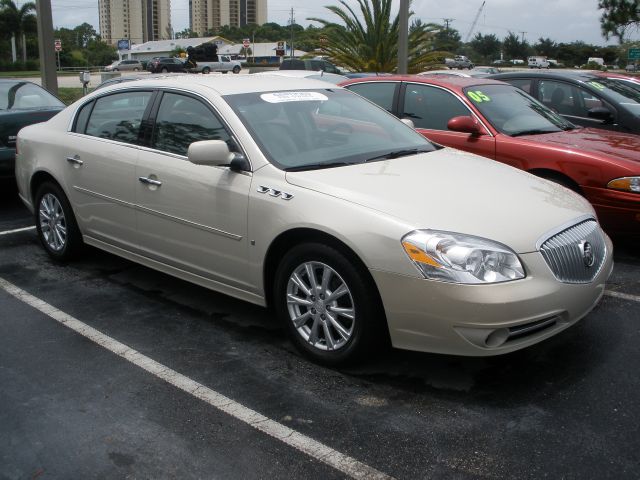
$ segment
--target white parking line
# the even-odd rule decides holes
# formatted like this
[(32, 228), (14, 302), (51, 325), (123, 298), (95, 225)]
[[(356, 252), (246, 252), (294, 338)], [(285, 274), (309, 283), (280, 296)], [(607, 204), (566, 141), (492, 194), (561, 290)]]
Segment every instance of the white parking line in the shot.
[(619, 298), (636, 302), (640, 302), (640, 296), (628, 294), (620, 292), (609, 290), (605, 290), (604, 294), (608, 296)]
[(311, 457), (332, 467), (355, 479), (391, 479), (393, 478), (379, 471), (265, 416), (163, 365), (118, 341), (89, 326), (7, 281), (0, 277), (0, 286), (4, 291), (92, 341), (170, 384), (186, 392), (220, 410), (240, 421), (306, 454)]
[(31, 227), (27, 227), (16, 229), (11, 230), (3, 231), (0, 232), (0, 236), (5, 235), (27, 231), (33, 230), (37, 227), (33, 226), (29, 226)]

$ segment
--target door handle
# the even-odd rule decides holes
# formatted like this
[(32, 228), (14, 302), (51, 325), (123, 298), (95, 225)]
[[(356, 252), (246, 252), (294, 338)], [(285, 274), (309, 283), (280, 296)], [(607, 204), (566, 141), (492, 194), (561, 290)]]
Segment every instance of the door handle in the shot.
[(82, 161), (78, 155), (76, 155), (72, 157), (70, 156), (66, 157), (67, 162), (77, 165), (83, 165), (84, 162)]
[(163, 185), (162, 184), (162, 182), (158, 180), (156, 180), (146, 177), (139, 177), (139, 181), (142, 183), (150, 185), (159, 186)]

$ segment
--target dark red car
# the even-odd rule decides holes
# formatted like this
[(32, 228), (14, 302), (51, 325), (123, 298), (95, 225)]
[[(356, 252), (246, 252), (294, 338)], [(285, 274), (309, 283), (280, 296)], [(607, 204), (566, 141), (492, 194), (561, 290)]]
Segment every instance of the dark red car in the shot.
[[(640, 136), (604, 130), (577, 127), (518, 88), (499, 81), (474, 78), (428, 78), (417, 76), (393, 76), (350, 80), (341, 85), (367, 98), (400, 118), (412, 120), (417, 130), (434, 142), (494, 159), (563, 185), (583, 195), (593, 204), (604, 228), (613, 234), (640, 235)], [(455, 178), (451, 178), (451, 187), (455, 189)], [(477, 191), (481, 194), (483, 186), (479, 183)], [(518, 199), (504, 199), (514, 202)]]

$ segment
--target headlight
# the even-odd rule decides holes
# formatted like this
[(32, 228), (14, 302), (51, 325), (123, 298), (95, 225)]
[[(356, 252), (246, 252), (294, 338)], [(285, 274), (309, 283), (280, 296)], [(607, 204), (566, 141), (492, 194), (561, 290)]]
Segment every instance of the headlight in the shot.
[(607, 188), (629, 192), (640, 193), (640, 177), (625, 177), (612, 180), (607, 184)]
[(524, 278), (524, 270), (516, 254), (506, 246), (496, 242), (478, 237), (460, 234), (430, 230), (416, 230), (402, 237), (402, 244), (407, 254), (425, 278), (449, 282), (467, 284), (480, 284), (504, 282)]

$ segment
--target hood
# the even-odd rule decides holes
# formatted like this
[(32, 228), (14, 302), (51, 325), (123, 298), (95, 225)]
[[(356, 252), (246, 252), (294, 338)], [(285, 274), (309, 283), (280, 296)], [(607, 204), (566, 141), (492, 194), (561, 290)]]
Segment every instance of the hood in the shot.
[(469, 234), (501, 242), (520, 253), (535, 251), (537, 241), (548, 232), (587, 214), (593, 214), (593, 210), (586, 200), (565, 188), (495, 161), (453, 149), (447, 148), (438, 151), (384, 161), (311, 171), (287, 172), (286, 179), (290, 184), (316, 191), (373, 209), (406, 222), (413, 229), (434, 229)]
[(542, 141), (548, 143), (583, 152), (590, 152), (640, 163), (640, 135), (630, 134), (599, 129), (591, 128), (578, 128), (573, 130), (537, 135), (521, 136), (520, 139), (531, 140), (537, 143)]

